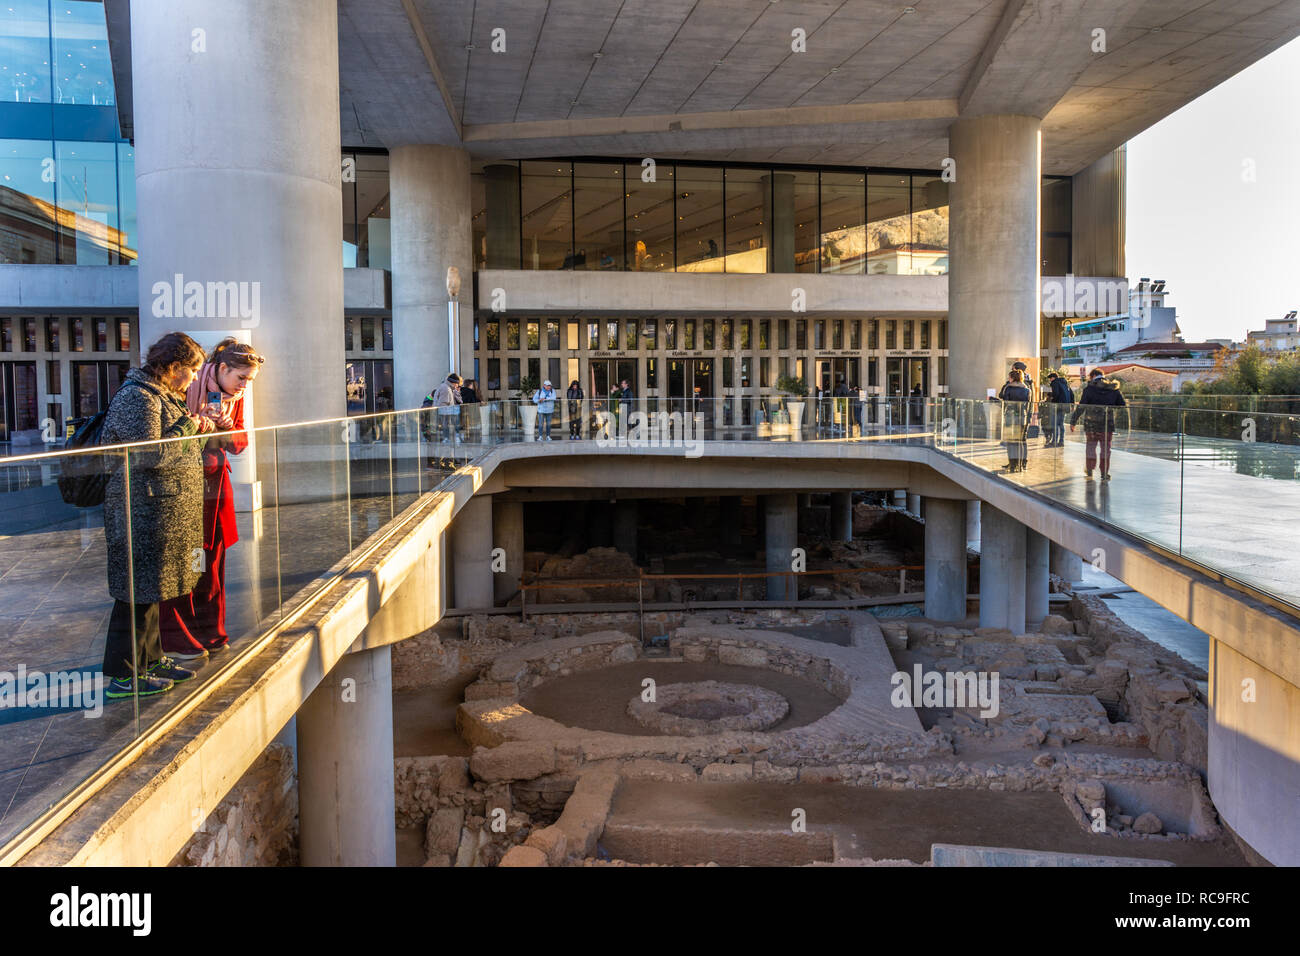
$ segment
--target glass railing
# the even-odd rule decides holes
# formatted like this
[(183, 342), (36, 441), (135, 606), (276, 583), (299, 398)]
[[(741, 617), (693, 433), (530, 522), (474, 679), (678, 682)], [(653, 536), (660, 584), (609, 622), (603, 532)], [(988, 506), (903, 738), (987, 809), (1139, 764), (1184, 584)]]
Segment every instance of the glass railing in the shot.
[[(0, 672), (0, 848), (14, 838), (250, 649), (259, 637), (335, 578), (393, 519), (467, 461), (469, 450), (430, 444), (432, 410), (416, 410), (204, 436), (0, 459)], [(228, 463), (233, 519), (219, 541), (211, 515), (205, 528), (205, 482), (211, 495), (221, 486), (220, 469)], [(65, 500), (60, 485), (92, 494), (98, 484), (104, 503), (82, 508)], [(184, 676), (157, 664), (163, 655), (195, 674), (169, 686), (146, 679)], [(219, 579), (225, 602), (215, 597)]]
[[(397, 412), (249, 430), (244, 441), (208, 436), (0, 459), (0, 613), (6, 620), (0, 656), (0, 848), (55, 807), (207, 683), (252, 652), (263, 635), (344, 572), (401, 514), (463, 465), (503, 444), (546, 441), (581, 442), (584, 448), (673, 447), (690, 456), (706, 441), (840, 442), (856, 444), (868, 458), (877, 444), (927, 445), (1299, 607), (1300, 561), (1291, 542), (1300, 510), (1300, 417), (1131, 406), (1114, 410), (905, 396), (813, 397), (759, 395), (717, 398), (557, 399), (550, 407), (517, 400)], [(181, 665), (196, 675), (154, 695), (127, 681), (123, 697), (108, 699), (109, 677), (145, 673), (162, 651), (217, 643), (228, 634), (227, 647)], [(234, 531), (218, 543), (204, 526), (204, 459), (219, 486), (217, 444), (223, 442), (233, 495)], [(97, 478), (107, 487), (103, 505), (79, 507), (64, 500), (59, 484)], [(186, 608), (160, 602), (197, 585)], [(216, 576), (224, 583), (224, 621), (213, 593)], [(1088, 454), (1096, 456), (1091, 480), (1084, 474)], [(105, 653), (113, 630), (116, 654)], [(157, 631), (162, 645), (141, 638)]]
[(1138, 405), (1120, 407), (1039, 405), (943, 399), (933, 403), (933, 442), (938, 449), (1032, 490), (1067, 508), (1086, 514), (1295, 607), (1300, 607), (1300, 561), (1291, 542), (1300, 523), (1300, 416)]

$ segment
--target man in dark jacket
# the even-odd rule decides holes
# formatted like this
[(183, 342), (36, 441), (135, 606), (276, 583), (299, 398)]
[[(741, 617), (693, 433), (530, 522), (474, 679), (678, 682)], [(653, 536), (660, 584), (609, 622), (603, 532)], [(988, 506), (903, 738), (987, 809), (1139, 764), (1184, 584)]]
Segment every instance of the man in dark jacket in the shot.
[(1019, 369), (1013, 368), (997, 397), (1002, 402), (1003, 420), (1003, 442), (1006, 447), (1009, 460), (1007, 468), (1012, 472), (1025, 470), (1027, 463), (1027, 446), (1025, 435), (1028, 424), (1031, 393), (1024, 383), (1024, 373)]
[(1070, 406), (1074, 403), (1075, 397), (1065, 378), (1052, 371), (1048, 376), (1050, 391), (1050, 407), (1052, 430), (1049, 440), (1045, 443), (1046, 447), (1058, 447), (1064, 445), (1064, 430), (1066, 417)]
[(1072, 433), (1080, 417), (1083, 417), (1086, 440), (1085, 479), (1091, 480), (1094, 467), (1100, 467), (1102, 481), (1110, 481), (1111, 442), (1115, 428), (1115, 409), (1126, 405), (1117, 382), (1106, 380), (1100, 369), (1093, 369), (1090, 378), (1070, 419), (1070, 429)]

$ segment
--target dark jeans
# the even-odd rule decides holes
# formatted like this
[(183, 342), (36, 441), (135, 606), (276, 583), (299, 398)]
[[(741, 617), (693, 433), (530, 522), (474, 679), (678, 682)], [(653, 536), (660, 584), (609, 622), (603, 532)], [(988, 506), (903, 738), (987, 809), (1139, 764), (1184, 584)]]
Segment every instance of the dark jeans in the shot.
[(1086, 430), (1085, 468), (1090, 472), (1099, 464), (1102, 474), (1109, 474), (1111, 455), (1112, 432), (1102, 430), (1096, 431)]
[[(106, 679), (130, 679), (133, 674), (133, 656), (141, 673), (145, 672), (149, 665), (161, 658), (159, 619), (159, 604), (131, 604), (117, 599), (112, 612), (107, 633), (102, 671)], [(135, 637), (133, 646), (131, 628), (133, 610), (135, 626)]]
[(1052, 420), (1053, 420), (1051, 441), (1055, 444), (1059, 445), (1064, 443), (1066, 413), (1064, 409), (1052, 411)]

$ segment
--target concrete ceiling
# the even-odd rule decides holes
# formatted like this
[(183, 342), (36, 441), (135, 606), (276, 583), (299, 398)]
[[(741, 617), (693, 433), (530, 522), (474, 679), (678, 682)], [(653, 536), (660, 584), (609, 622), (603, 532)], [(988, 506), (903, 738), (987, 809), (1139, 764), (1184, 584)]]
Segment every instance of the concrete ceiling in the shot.
[[(392, 147), (412, 143), (464, 143), (476, 157), (495, 158), (582, 154), (937, 168), (947, 153), (947, 126), (957, 117), (1009, 111), (1043, 117), (1044, 172), (1071, 174), (1300, 33), (1300, 1), (1284, 0), (914, 0), (912, 4), (878, 0), (339, 0), (341, 112), (344, 145)], [(1093, 52), (1093, 30), (1105, 29), (1106, 52)], [(792, 51), (792, 30), (806, 33), (806, 52)], [(493, 51), (493, 30), (504, 30), (504, 52)]]

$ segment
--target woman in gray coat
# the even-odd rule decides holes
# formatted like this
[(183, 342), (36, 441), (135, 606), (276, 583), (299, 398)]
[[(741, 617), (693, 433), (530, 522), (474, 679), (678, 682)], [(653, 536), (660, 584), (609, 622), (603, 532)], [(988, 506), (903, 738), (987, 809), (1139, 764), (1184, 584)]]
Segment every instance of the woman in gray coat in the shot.
[[(193, 678), (194, 671), (178, 666), (161, 652), (158, 603), (191, 592), (199, 578), (203, 541), (203, 472), (199, 441), (171, 441), (128, 450), (129, 469), (122, 468), (122, 453), (108, 453), (114, 468), (105, 492), (104, 517), (109, 591), (116, 600), (107, 632), (103, 669), (109, 698), (152, 695), (170, 690), (174, 682)], [(184, 393), (204, 360), (202, 348), (186, 334), (173, 331), (149, 347), (143, 367), (130, 370), (107, 411), (100, 443), (107, 445), (189, 437), (214, 426), (190, 416)], [(128, 573), (128, 546), (132, 573)]]

